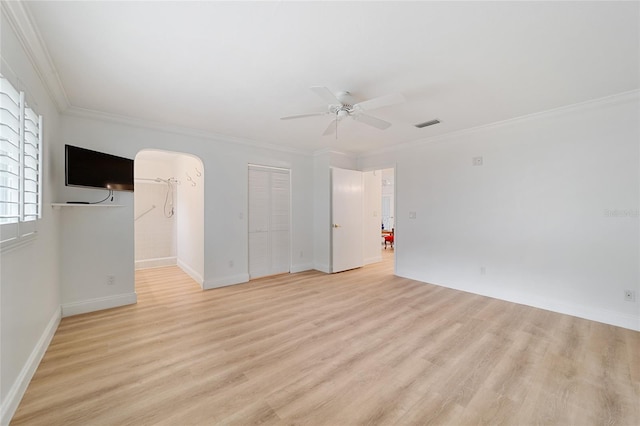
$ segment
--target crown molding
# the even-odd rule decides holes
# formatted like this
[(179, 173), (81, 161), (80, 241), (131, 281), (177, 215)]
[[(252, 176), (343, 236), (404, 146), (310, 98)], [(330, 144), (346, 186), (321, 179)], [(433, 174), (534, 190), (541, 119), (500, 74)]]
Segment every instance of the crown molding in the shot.
[(312, 155), (315, 157), (327, 154), (341, 155), (342, 156), (348, 157), (352, 159), (358, 159), (358, 154), (356, 153), (344, 151), (338, 151), (332, 148), (325, 148), (318, 150), (314, 151)]
[(555, 117), (572, 112), (588, 110), (588, 109), (629, 102), (640, 100), (640, 90), (637, 89), (616, 94), (551, 109), (496, 122), (434, 136), (411, 141), (369, 152), (362, 154), (357, 158), (362, 159), (400, 151), (410, 148), (428, 144), (446, 141), (454, 137), (470, 134), (473, 134), (535, 120)]
[(241, 145), (259, 149), (263, 149), (305, 156), (313, 156), (311, 151), (288, 147), (268, 142), (262, 142), (250, 139), (241, 138), (178, 126), (168, 124), (154, 121), (136, 118), (94, 110), (70, 106), (63, 114), (63, 115), (112, 123), (132, 127), (169, 133), (223, 143), (234, 145)]
[(0, 1), (2, 12), (7, 18), (22, 46), (30, 61), (39, 77), (49, 94), (59, 112), (63, 112), (70, 107), (69, 101), (56, 69), (40, 33), (35, 25), (29, 12), (22, 1)]

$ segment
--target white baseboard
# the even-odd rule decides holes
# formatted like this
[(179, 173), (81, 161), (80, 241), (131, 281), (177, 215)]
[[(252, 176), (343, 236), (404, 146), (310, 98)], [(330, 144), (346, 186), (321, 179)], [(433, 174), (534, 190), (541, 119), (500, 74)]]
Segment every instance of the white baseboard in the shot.
[(380, 255), (378, 256), (376, 256), (369, 258), (364, 259), (364, 265), (366, 265), (381, 262), (382, 260), (382, 256)]
[(640, 316), (629, 315), (604, 309), (583, 306), (550, 300), (540, 299), (535, 299), (530, 302), (520, 301), (513, 301), (518, 303), (581, 318), (638, 331), (640, 331)]
[(4, 398), (0, 410), (0, 425), (8, 425), (16, 410), (30, 382), (56, 331), (61, 319), (61, 309), (57, 308), (44, 330), (41, 336), (15, 381)]
[(117, 307), (133, 304), (137, 303), (137, 296), (135, 292), (133, 293), (129, 293), (81, 301), (64, 304), (62, 306), (62, 316), (65, 317), (91, 312)]
[[(640, 316), (631, 315), (603, 309), (579, 305), (532, 295), (515, 295), (512, 293), (506, 294), (502, 292), (489, 289), (482, 291), (472, 290), (464, 286), (436, 284), (443, 287), (459, 290), (510, 302), (533, 307), (602, 323), (638, 331), (640, 331)], [(397, 274), (399, 276), (425, 282), (412, 276)]]
[(158, 258), (139, 260), (135, 261), (135, 270), (153, 268), (176, 265), (177, 263), (176, 257), (166, 257), (162, 258)]
[(207, 290), (210, 289), (248, 282), (250, 277), (248, 273), (240, 274), (232, 276), (225, 277), (213, 280), (208, 280), (203, 283), (203, 289)]
[(597, 308), (588, 307), (552, 300), (540, 298), (525, 298), (518, 300), (520, 298), (504, 298), (497, 296), (489, 296), (504, 300), (541, 309), (547, 310), (576, 317), (616, 326), (633, 330), (640, 331), (640, 317)]
[(331, 273), (331, 271), (329, 265), (325, 264), (314, 263), (313, 269), (326, 273)]
[(314, 269), (314, 265), (311, 263), (306, 263), (308, 264), (292, 265), (290, 269), (290, 273), (295, 273), (302, 272)]
[(191, 267), (183, 261), (179, 259), (178, 258), (177, 263), (178, 267), (181, 269), (191, 277), (195, 281), (202, 287), (204, 288), (203, 286), (204, 280), (202, 276), (198, 273)]

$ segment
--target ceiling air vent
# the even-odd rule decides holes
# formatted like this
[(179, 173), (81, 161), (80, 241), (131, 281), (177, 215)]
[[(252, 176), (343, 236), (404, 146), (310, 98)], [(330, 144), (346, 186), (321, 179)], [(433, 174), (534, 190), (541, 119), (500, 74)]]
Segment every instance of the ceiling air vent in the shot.
[(425, 127), (434, 125), (440, 123), (440, 120), (436, 119), (433, 120), (421, 123), (415, 125), (415, 127), (419, 128), (423, 128)]

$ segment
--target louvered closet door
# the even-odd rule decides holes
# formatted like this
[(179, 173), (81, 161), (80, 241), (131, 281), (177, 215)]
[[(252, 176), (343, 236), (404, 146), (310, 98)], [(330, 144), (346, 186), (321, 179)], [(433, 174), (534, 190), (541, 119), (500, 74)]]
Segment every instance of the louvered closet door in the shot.
[(252, 279), (263, 276), (289, 272), (290, 268), (290, 175), (289, 170), (268, 168), (257, 166), (249, 166), (249, 274)]

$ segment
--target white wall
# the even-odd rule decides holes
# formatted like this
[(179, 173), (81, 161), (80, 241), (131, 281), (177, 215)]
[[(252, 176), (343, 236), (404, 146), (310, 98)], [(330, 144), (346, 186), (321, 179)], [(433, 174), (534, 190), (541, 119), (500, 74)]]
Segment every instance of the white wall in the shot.
[[(204, 171), (204, 245), (203, 276), (205, 289), (248, 281), (247, 196), (247, 164), (251, 163), (290, 168), (292, 172), (292, 252), (304, 254), (293, 258), (292, 270), (310, 269), (313, 261), (313, 207), (311, 189), (313, 185), (313, 157), (290, 152), (254, 147), (247, 144), (188, 135), (171, 130), (156, 130), (142, 127), (134, 123), (128, 124), (75, 115), (62, 117), (65, 142), (132, 158), (142, 149), (155, 149), (192, 154), (202, 159)], [(83, 256), (77, 251), (94, 241), (99, 241), (104, 247), (103, 257), (87, 259), (86, 269), (100, 271), (90, 275), (79, 275), (71, 263), (66, 264), (63, 294), (63, 304), (75, 300), (90, 300), (97, 298), (129, 299), (134, 290), (133, 273), (133, 210), (131, 193), (119, 193), (119, 203), (126, 207), (106, 209), (98, 226), (63, 235), (63, 246), (69, 250), (68, 257)], [(108, 296), (103, 295), (105, 288), (102, 266), (105, 262), (120, 266), (123, 270), (115, 272), (124, 287), (114, 288), (107, 287)], [(77, 191), (88, 191), (86, 197), (90, 196), (91, 190), (64, 187), (64, 180), (61, 174), (56, 177), (62, 199), (78, 198), (82, 195)], [(116, 240), (110, 237), (115, 228), (121, 233)], [(60, 168), (64, 158), (62, 154), (58, 158)], [(178, 175), (183, 184), (185, 179)], [(180, 245), (177, 252), (180, 258)]]
[(139, 152), (135, 158), (134, 224), (135, 234), (134, 240), (135, 250), (135, 268), (139, 269), (162, 266), (175, 265), (177, 261), (177, 221), (176, 215), (170, 216), (171, 208), (175, 213), (178, 202), (176, 184), (169, 185), (165, 182), (156, 182), (152, 180), (157, 178), (168, 179), (176, 176), (176, 154), (149, 150)]
[(381, 261), (381, 209), (382, 187), (382, 170), (363, 172), (364, 193), (363, 206), (363, 253), (364, 263), (368, 264)]
[(177, 176), (181, 183), (178, 188), (177, 222), (178, 226), (177, 233), (177, 243), (178, 265), (202, 286), (204, 282), (204, 197), (205, 172), (201, 161), (193, 156), (180, 155), (177, 159), (176, 168)]
[(330, 222), (331, 218), (330, 203), (330, 157), (328, 152), (316, 154), (313, 159), (313, 203), (314, 211), (313, 215), (314, 231), (313, 239), (314, 249), (314, 269), (327, 273), (330, 273)]
[[(60, 230), (61, 234), (61, 291), (62, 315), (67, 316), (135, 303), (136, 299), (133, 283), (134, 277), (134, 259), (133, 192), (118, 192), (116, 203), (122, 207), (93, 207), (85, 206), (63, 207), (60, 212), (61, 220)], [(73, 188), (72, 194), (83, 190), (89, 193), (87, 197), (93, 196), (94, 202), (105, 197), (100, 190)], [(61, 203), (70, 199), (76, 200), (79, 196), (62, 196)], [(108, 284), (108, 276), (114, 276), (114, 284)]]
[[(637, 93), (624, 95), (440, 138), (429, 143), (408, 145), (397, 151), (368, 156), (361, 160), (362, 167), (370, 168), (394, 158), (397, 163), (397, 189), (396, 234), (402, 244), (396, 252), (397, 273), (401, 276), (530, 305), (630, 328), (640, 329), (639, 224), (639, 102)], [(636, 303), (623, 301), (624, 288), (636, 291)], [(472, 166), (472, 157), (483, 156), (484, 166)], [(409, 219), (409, 212), (416, 212), (416, 219)], [(618, 210), (618, 218), (606, 214)]]
[(43, 118), (43, 197), (42, 218), (38, 224), (38, 235), (35, 240), (0, 254), (0, 425), (8, 423), (57, 326), (60, 316), (59, 273), (58, 212), (51, 208), (50, 203), (56, 199), (52, 177), (59, 174), (59, 165), (53, 157), (56, 145), (60, 143), (59, 116), (39, 78), (30, 62), (4, 13), (3, 6), (0, 24), (0, 49), (1, 59), (0, 72), (11, 81), (15, 87), (26, 92), (28, 102)]

